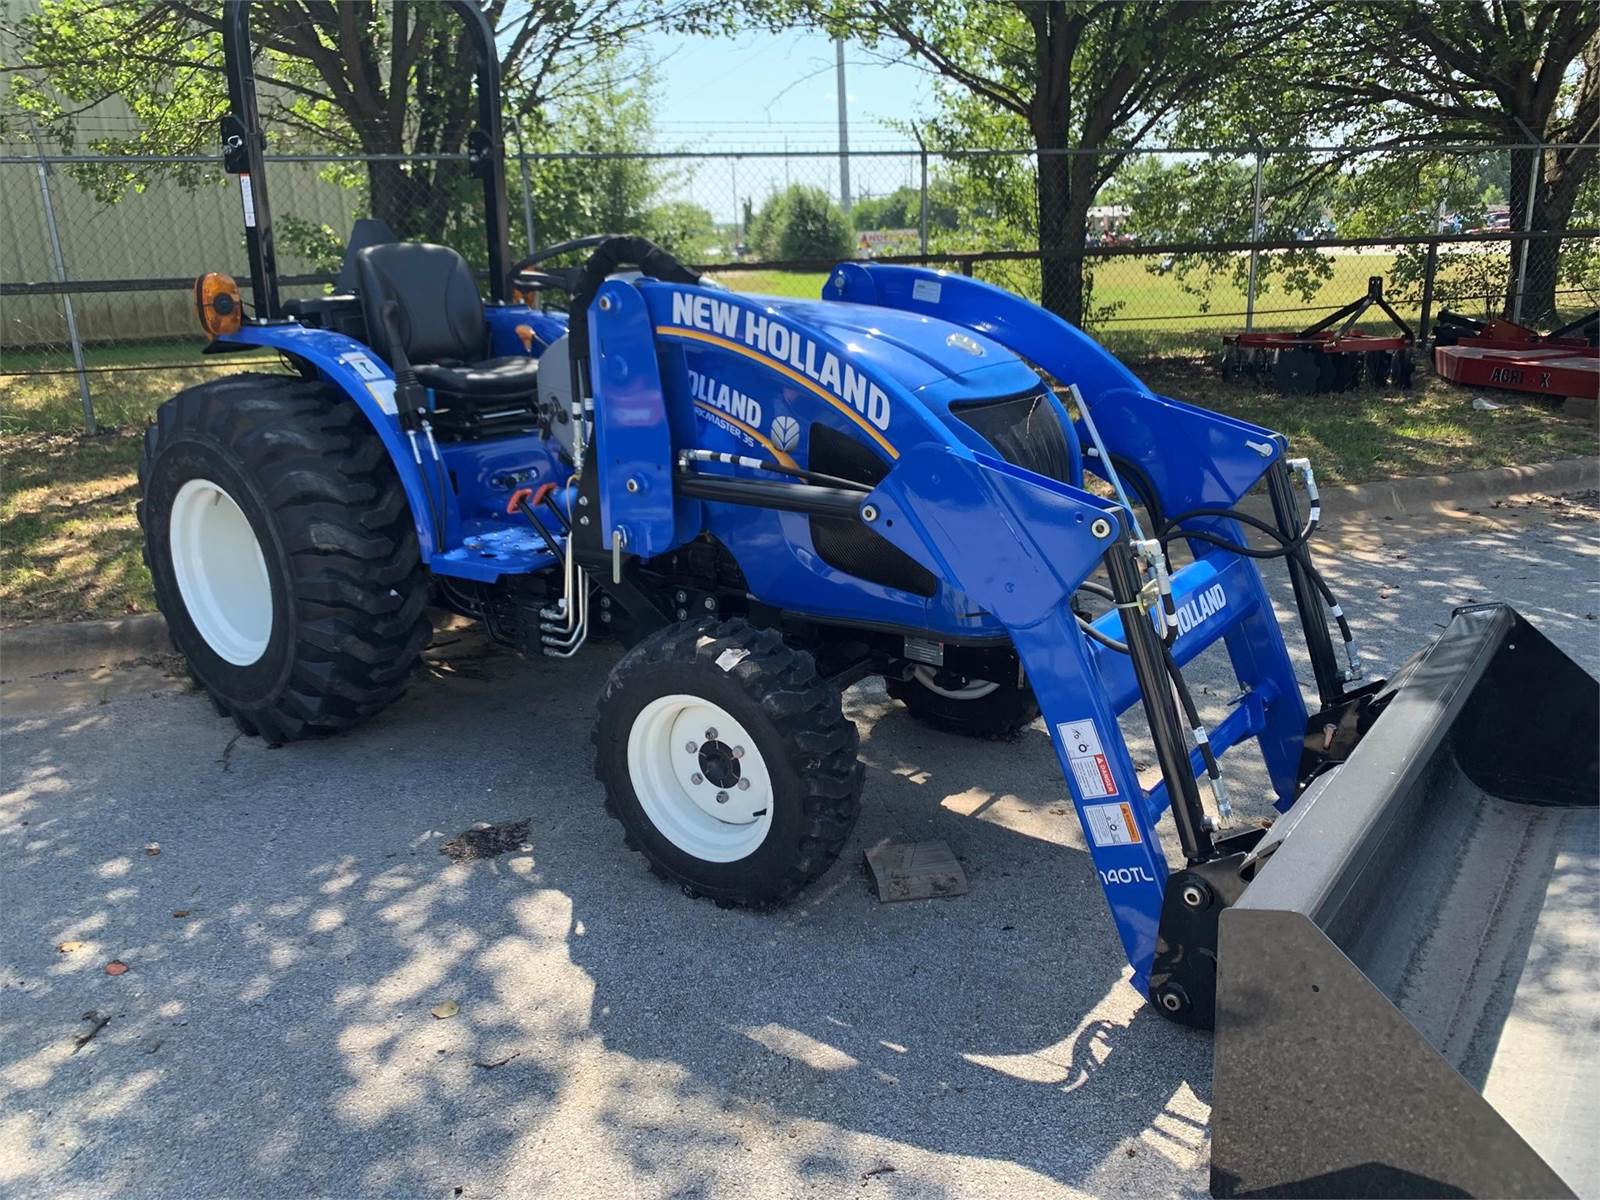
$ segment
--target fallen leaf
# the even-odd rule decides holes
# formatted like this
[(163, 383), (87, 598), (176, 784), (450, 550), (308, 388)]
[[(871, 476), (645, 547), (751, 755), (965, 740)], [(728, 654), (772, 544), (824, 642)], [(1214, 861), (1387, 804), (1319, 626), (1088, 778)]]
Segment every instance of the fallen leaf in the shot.
[(455, 1017), (459, 1011), (459, 1003), (454, 1000), (446, 1000), (432, 1007), (431, 1014), (437, 1019), (446, 1019)]
[(69, 954), (77, 951), (83, 949), (86, 943), (78, 940), (70, 940), (59, 943), (56, 947), (57, 951), (64, 954)]
[(145, 852), (148, 856), (158, 856), (161, 852), (161, 848), (159, 843), (155, 842), (151, 842), (146, 844), (144, 848)]
[(104, 970), (107, 975), (118, 976), (125, 974), (130, 969), (128, 965), (120, 960), (112, 960), (105, 965)]

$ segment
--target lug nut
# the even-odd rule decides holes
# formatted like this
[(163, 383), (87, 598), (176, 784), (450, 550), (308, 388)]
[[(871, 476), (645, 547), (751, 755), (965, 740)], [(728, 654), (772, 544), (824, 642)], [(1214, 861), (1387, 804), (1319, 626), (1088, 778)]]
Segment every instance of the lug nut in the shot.
[(687, 742), (685, 748), (687, 752), (693, 754), (697, 752), (698, 748), (698, 744), (692, 740)]
[(691, 775), (690, 779), (692, 784), (699, 785), (704, 782), (703, 777), (700, 773), (696, 772)]
[(732, 751), (733, 757), (736, 759), (741, 759), (745, 753), (744, 747), (740, 746), (735, 746)]
[(747, 777), (739, 779), (736, 786), (737, 786), (739, 790), (748, 790), (751, 786), (750, 781)]
[(720, 804), (724, 804), (728, 802), (729, 796), (726, 791), (718, 791), (716, 794), (716, 802)]
[(705, 741), (715, 741), (718, 736), (718, 731), (714, 728), (708, 728), (705, 732)]

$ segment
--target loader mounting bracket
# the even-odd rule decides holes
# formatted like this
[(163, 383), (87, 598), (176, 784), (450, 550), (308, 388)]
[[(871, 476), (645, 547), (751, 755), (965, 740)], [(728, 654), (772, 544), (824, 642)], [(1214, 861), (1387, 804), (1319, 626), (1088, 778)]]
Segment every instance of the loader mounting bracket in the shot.
[(1252, 828), (1216, 840), (1217, 857), (1191, 865), (1167, 876), (1149, 987), (1149, 998), (1171, 1021), (1210, 1030), (1214, 1025), (1217, 970), (1218, 927), (1221, 913), (1239, 899), (1248, 884), (1244, 869), (1250, 852), (1268, 831), (1264, 828)]
[(1382, 713), (1394, 691), (1386, 679), (1378, 679), (1345, 694), (1343, 699), (1311, 715), (1307, 721), (1299, 769), (1297, 799), (1316, 777), (1332, 766), (1344, 762)]

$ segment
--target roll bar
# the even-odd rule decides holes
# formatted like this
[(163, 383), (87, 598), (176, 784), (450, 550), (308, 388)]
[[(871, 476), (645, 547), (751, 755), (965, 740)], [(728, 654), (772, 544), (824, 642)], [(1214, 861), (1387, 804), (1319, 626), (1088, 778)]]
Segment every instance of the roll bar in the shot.
[[(264, 162), (265, 136), (260, 124), (249, 22), (249, 0), (225, 0), (222, 27), (230, 110), (220, 121), (225, 171), (240, 176), (252, 290), (257, 319), (277, 320), (282, 316), (271, 216)], [(492, 25), (476, 0), (446, 0), (461, 16), (477, 50), (477, 125), (467, 136), (467, 160), (483, 186), (491, 299), (505, 301), (509, 259), (500, 72)]]

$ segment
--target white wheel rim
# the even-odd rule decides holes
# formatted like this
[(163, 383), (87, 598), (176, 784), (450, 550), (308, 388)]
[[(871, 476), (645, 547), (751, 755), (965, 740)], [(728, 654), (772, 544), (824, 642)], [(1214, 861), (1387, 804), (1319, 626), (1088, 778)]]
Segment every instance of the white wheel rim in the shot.
[(208, 479), (196, 478), (185, 483), (174, 498), (169, 520), (169, 546), (176, 581), (190, 620), (212, 651), (231, 664), (245, 667), (258, 661), (266, 651), (272, 630), (273, 606), (269, 576), (260, 543), (246, 515), (227, 491)]
[(694, 695), (672, 694), (653, 700), (634, 719), (626, 747), (630, 780), (640, 805), (656, 829), (681, 851), (705, 862), (733, 862), (749, 856), (764, 842), (772, 824), (773, 788), (768, 767), (748, 730), (721, 707)]
[(936, 672), (931, 666), (919, 665), (914, 668), (914, 675), (920, 684), (937, 695), (954, 700), (966, 701), (984, 698), (998, 689), (999, 683), (985, 680), (969, 679), (965, 687), (952, 689), (941, 686), (936, 682)]

